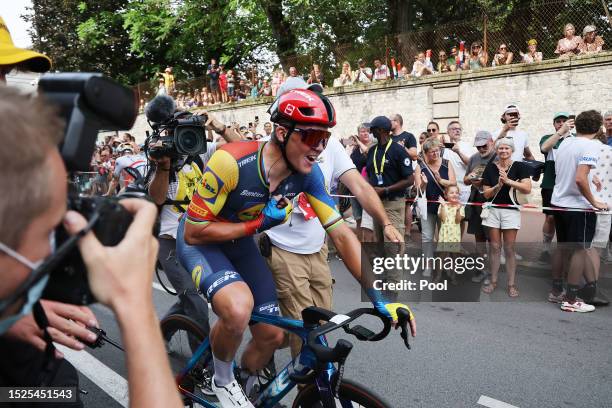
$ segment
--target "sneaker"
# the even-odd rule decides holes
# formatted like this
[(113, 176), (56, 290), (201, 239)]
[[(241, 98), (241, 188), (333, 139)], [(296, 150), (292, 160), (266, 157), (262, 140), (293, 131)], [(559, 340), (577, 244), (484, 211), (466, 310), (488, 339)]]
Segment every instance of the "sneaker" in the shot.
[(517, 262), (523, 260), (523, 257), (517, 252), (515, 252), (515, 259)]
[(550, 291), (548, 297), (548, 302), (559, 304), (562, 304), (564, 300), (565, 295), (565, 291), (560, 292), (558, 295), (555, 295), (554, 292)]
[(502, 252), (500, 256), (500, 265), (505, 265), (506, 261), (506, 259), (504, 253)]
[(238, 383), (238, 381), (234, 380), (230, 383), (224, 386), (217, 386), (213, 375), (212, 384), (212, 390), (219, 401), (221, 407), (226, 408), (255, 408), (248, 399), (243, 390)]
[(561, 310), (571, 312), (575, 312), (584, 313), (591, 312), (595, 310), (595, 307), (589, 304), (577, 300), (573, 303), (568, 302), (564, 300), (561, 304)]

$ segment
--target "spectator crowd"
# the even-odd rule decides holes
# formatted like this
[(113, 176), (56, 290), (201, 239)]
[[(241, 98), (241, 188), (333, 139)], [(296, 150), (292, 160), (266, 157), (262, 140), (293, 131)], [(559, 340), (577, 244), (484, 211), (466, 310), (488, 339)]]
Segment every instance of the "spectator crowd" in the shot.
[[(465, 234), (474, 235), (476, 253), (487, 258), (487, 265), (474, 273), (470, 280), (481, 284), (485, 295), (495, 292), (502, 267), (507, 275), (506, 294), (512, 298), (519, 297), (519, 263), (523, 258), (516, 238), (522, 226), (521, 205), (527, 203), (536, 181), (540, 181), (542, 203), (545, 220), (542, 230), (541, 253), (537, 261), (551, 267), (552, 287), (547, 299), (573, 311), (590, 311), (593, 306), (608, 304), (606, 295), (596, 288), (599, 270), (612, 261), (610, 246), (610, 213), (597, 213), (612, 203), (609, 193), (612, 189), (612, 110), (602, 115), (594, 111), (586, 111), (577, 116), (560, 111), (553, 115), (551, 133), (543, 136), (540, 141), (541, 161), (536, 160), (528, 145), (529, 136), (520, 126), (521, 117), (519, 107), (512, 104), (504, 107), (501, 116), (502, 125), (498, 130), (479, 130), (471, 141), (464, 137), (462, 123), (451, 120), (443, 134), (438, 123), (430, 121), (418, 138), (404, 129), (402, 115), (380, 116), (358, 126), (357, 133), (340, 139), (356, 168), (377, 192), (393, 225), (405, 236), (406, 244), (421, 244), (425, 257), (457, 256), (465, 252)], [(125, 169), (132, 166), (142, 170), (146, 159), (130, 135), (126, 133), (122, 138), (107, 136), (97, 149), (92, 164), (94, 191), (111, 195), (135, 180)], [(351, 211), (344, 213), (355, 220), (357, 236), (364, 242), (383, 240), (383, 227), (362, 209), (358, 201), (351, 198)], [(243, 125), (233, 122), (230, 126), (236, 140), (269, 140), (273, 130), (271, 122), (260, 123), (256, 116), (253, 121)], [(424, 267), (423, 276), (441, 280), (443, 271), (435, 267)], [(226, 142), (209, 132), (209, 142), (221, 144)], [(580, 248), (562, 248), (566, 243), (581, 244)], [(341, 186), (332, 186), (332, 192), (343, 193)], [(345, 78), (351, 74), (350, 66), (344, 66)], [(584, 186), (577, 181), (579, 176), (584, 178)], [(456, 283), (456, 276), (451, 273), (450, 280)], [(584, 270), (574, 265), (591, 266)], [(573, 253), (578, 259), (567, 258)], [(364, 69), (364, 77), (371, 72)]]
[[(381, 116), (358, 126), (357, 133), (344, 139), (344, 144), (355, 165), (377, 192), (394, 226), (405, 234), (406, 245), (417, 244), (426, 258), (466, 255), (466, 233), (474, 236), (476, 254), (485, 257), (488, 261), (471, 276), (471, 282), (482, 284), (482, 292), (490, 295), (496, 291), (502, 265), (506, 275), (506, 294), (511, 298), (519, 298), (520, 262), (525, 257), (551, 270), (551, 288), (547, 299), (567, 311), (589, 312), (610, 302), (597, 285), (601, 270), (612, 263), (610, 236), (612, 173), (612, 112), (585, 111), (576, 116), (564, 111), (553, 114), (551, 132), (540, 139), (540, 148), (544, 161), (537, 161), (528, 145), (528, 135), (520, 126), (521, 115), (517, 105), (506, 105), (501, 114), (502, 127), (493, 131), (479, 130), (469, 142), (462, 134), (462, 123), (451, 120), (444, 135), (435, 121), (429, 122), (417, 141), (414, 135), (405, 131), (401, 115)], [(528, 203), (536, 181), (541, 181), (542, 207), (545, 220), (542, 230), (542, 244), (519, 245), (517, 236), (525, 218), (522, 206)], [(377, 242), (380, 238), (380, 226), (352, 199), (352, 211), (360, 240)], [(444, 271), (439, 267), (425, 266), (421, 274), (440, 282)], [(451, 271), (449, 279), (456, 284), (456, 275)], [(534, 255), (534, 247), (542, 250)], [(392, 147), (393, 142), (404, 149)]]
[[(339, 75), (332, 80), (326, 79), (320, 64), (313, 64), (309, 73), (301, 74), (295, 66), (291, 66), (287, 74), (280, 66), (270, 74), (258, 73), (255, 69), (245, 72), (240, 72), (235, 69), (226, 69), (225, 64), (218, 64), (216, 59), (211, 59), (206, 71), (206, 83), (201, 88), (187, 85), (177, 87), (172, 68), (168, 66), (164, 72), (159, 74), (157, 94), (169, 94), (175, 98), (180, 109), (188, 109), (263, 97), (275, 97), (280, 87), (289, 78), (301, 77), (309, 84), (318, 83), (323, 86), (344, 87), (356, 84), (395, 80), (407, 80), (436, 74), (466, 70), (474, 71), (489, 67), (494, 67), (519, 63), (533, 64), (542, 62), (544, 58), (543, 53), (538, 50), (538, 40), (533, 38), (527, 41), (525, 50), (510, 50), (506, 43), (500, 43), (492, 56), (487, 52), (480, 41), (473, 41), (467, 49), (464, 41), (448, 50), (440, 49), (437, 54), (437, 61), (433, 61), (432, 50), (426, 50), (417, 53), (412, 61), (405, 64), (392, 58), (389, 65), (381, 59), (375, 59), (369, 67), (363, 58), (358, 59), (354, 70), (348, 60), (342, 62)], [(554, 54), (554, 58), (565, 59), (573, 56), (595, 54), (602, 51), (605, 44), (594, 25), (586, 25), (582, 31), (582, 36), (576, 34), (576, 30), (573, 24), (569, 23), (564, 26), (563, 38), (559, 39)], [(141, 108), (144, 108), (145, 100), (141, 99)]]

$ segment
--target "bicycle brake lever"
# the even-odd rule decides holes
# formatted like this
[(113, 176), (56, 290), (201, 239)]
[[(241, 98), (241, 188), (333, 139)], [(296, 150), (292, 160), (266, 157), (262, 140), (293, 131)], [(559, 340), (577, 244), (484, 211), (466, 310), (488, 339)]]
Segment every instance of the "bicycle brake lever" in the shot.
[(408, 311), (404, 308), (397, 308), (398, 319), (398, 323), (401, 329), (400, 335), (403, 340), (405, 345), (407, 349), (411, 349), (409, 342), (408, 330), (407, 327), (410, 315)]

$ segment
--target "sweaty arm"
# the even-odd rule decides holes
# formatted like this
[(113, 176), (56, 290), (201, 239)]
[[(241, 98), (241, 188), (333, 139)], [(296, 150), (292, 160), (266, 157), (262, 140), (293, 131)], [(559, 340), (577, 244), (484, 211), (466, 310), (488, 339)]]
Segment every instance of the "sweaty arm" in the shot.
[(168, 159), (163, 162), (159, 162), (155, 170), (155, 172), (148, 189), (150, 196), (154, 199), (155, 204), (160, 205), (164, 204), (167, 195), (169, 184), (170, 164), (170, 160)]

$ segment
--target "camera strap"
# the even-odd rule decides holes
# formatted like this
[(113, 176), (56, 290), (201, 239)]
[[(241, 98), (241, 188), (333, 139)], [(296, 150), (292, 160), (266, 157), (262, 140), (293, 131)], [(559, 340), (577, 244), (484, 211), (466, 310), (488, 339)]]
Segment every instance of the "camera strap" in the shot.
[(33, 315), (36, 322), (39, 327), (43, 332), (43, 336), (46, 343), (45, 352), (44, 350), (45, 355), (41, 375), (41, 381), (40, 386), (46, 386), (54, 378), (59, 367), (59, 359), (55, 359), (55, 351), (56, 349), (53, 343), (51, 336), (48, 331), (49, 323), (45, 312), (39, 300), (33, 306)]

